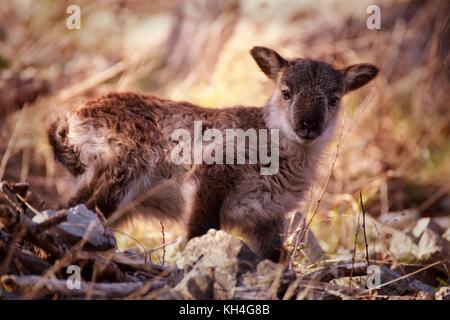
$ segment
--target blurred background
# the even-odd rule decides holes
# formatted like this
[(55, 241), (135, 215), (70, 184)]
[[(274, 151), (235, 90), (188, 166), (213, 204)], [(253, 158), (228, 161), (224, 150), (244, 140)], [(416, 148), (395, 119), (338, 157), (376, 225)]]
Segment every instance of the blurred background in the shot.
[[(76, 105), (111, 91), (137, 91), (212, 107), (224, 107), (236, 105), (262, 105), (270, 95), (272, 86), (255, 64), (248, 52), (255, 44), (271, 47), (287, 57), (306, 57), (325, 60), (340, 67), (361, 62), (373, 63), (381, 68), (379, 76), (367, 86), (345, 97), (341, 138), (331, 143), (322, 164), (321, 175), (311, 191), (311, 198), (299, 210), (306, 216), (315, 216), (311, 226), (327, 256), (350, 254), (360, 215), (359, 192), (363, 195), (365, 210), (373, 221), (407, 234), (420, 217), (431, 217), (444, 229), (450, 228), (450, 131), (449, 82), (450, 78), (449, 31), (450, 2), (437, 0), (425, 1), (324, 0), (308, 1), (219, 0), (167, 1), (61, 1), (3, 0), (0, 6), (0, 179), (29, 182), (33, 190), (45, 200), (47, 207), (56, 207), (74, 187), (71, 179), (53, 159), (45, 134), (50, 116), (57, 110)], [(120, 234), (122, 247), (135, 246), (135, 239), (149, 249), (180, 236), (180, 227), (166, 226), (163, 241), (160, 221), (153, 223), (136, 223)], [(395, 253), (389, 232), (385, 234), (370, 225), (368, 230), (372, 253), (377, 259), (415, 259), (408, 251)], [(377, 4), (381, 9), (381, 30), (369, 30), (366, 26), (368, 4)], [(81, 9), (81, 29), (66, 28), (67, 7), (74, 3)], [(294, 234), (300, 216), (294, 216)], [(361, 238), (355, 244), (362, 247)]]

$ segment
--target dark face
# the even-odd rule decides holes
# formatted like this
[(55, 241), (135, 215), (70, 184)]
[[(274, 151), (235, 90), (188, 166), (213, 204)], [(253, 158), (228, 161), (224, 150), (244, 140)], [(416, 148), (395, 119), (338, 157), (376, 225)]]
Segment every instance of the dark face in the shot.
[(276, 87), (269, 102), (270, 111), (269, 120), (271, 126), (279, 129), (288, 137), (303, 143), (309, 143), (322, 136), (328, 129), (333, 127), (338, 113), (341, 98), (345, 93), (363, 86), (375, 77), (378, 71), (375, 66), (368, 64), (361, 64), (353, 65), (343, 69), (336, 69), (327, 63), (306, 59), (285, 59), (273, 50), (262, 47), (254, 47), (250, 52), (263, 72), (276, 83)]
[(288, 62), (288, 64), (281, 72), (278, 83), (281, 98), (279, 102), (283, 108), (288, 110), (288, 118), (292, 127), (294, 132), (301, 138), (307, 141), (316, 139), (321, 135), (328, 126), (330, 120), (334, 119), (343, 93), (343, 75), (328, 64), (310, 60), (296, 59)]

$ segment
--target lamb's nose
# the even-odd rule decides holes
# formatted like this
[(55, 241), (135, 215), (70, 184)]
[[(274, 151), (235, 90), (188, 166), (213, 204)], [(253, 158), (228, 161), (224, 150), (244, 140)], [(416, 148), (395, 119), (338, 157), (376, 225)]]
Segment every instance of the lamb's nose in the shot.
[(307, 120), (301, 120), (300, 124), (303, 130), (312, 131), (310, 130), (315, 130), (317, 127), (317, 123), (315, 121)]

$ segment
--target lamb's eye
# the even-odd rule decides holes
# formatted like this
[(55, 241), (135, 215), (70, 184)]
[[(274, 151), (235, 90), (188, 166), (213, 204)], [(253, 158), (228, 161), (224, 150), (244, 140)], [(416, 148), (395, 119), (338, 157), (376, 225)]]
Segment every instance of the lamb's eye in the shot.
[(282, 90), (282, 96), (284, 100), (289, 100), (291, 99), (291, 95), (289, 91), (287, 90)]
[(330, 97), (329, 104), (334, 107), (335, 106), (336, 106), (339, 101), (339, 98), (337, 97), (332, 97), (331, 99)]

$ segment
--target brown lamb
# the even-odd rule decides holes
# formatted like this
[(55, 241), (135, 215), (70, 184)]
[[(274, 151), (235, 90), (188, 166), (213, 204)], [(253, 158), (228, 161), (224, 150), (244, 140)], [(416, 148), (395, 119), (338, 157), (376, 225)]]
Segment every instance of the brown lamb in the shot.
[[(117, 211), (124, 211), (126, 218), (136, 212), (177, 219), (187, 222), (188, 238), (199, 236), (211, 228), (235, 228), (245, 235), (250, 246), (263, 257), (278, 261), (283, 250), (283, 236), (286, 214), (294, 210), (310, 188), (321, 153), (333, 134), (343, 95), (366, 84), (378, 74), (378, 68), (370, 64), (356, 64), (343, 69), (337, 69), (327, 63), (306, 59), (285, 59), (273, 50), (262, 47), (253, 47), (251, 54), (262, 71), (275, 82), (275, 88), (263, 108), (238, 106), (224, 109), (203, 108), (186, 102), (179, 102), (133, 93), (112, 93), (78, 107), (52, 123), (47, 134), (56, 158), (78, 179), (74, 195), (65, 206), (84, 203), (90, 208), (100, 210), (107, 218)], [(174, 130), (182, 128), (193, 132), (194, 121), (202, 121), (202, 130), (213, 128), (223, 132), (227, 129), (279, 129), (279, 168), (275, 174), (261, 175), (261, 163), (251, 164), (175, 164), (171, 159), (171, 153), (177, 142), (170, 138)]]

